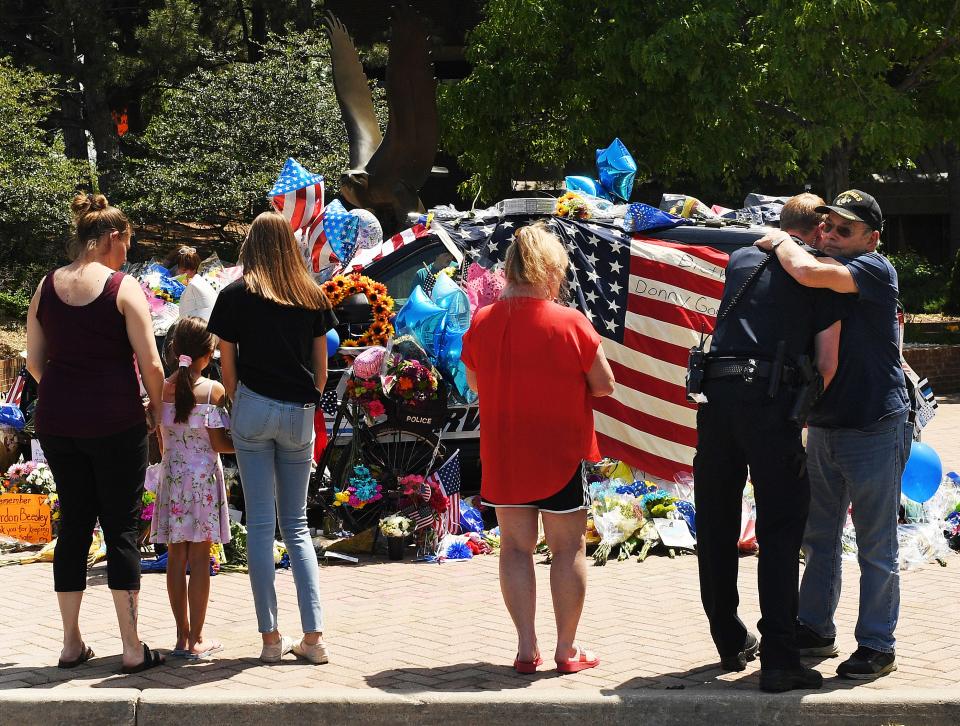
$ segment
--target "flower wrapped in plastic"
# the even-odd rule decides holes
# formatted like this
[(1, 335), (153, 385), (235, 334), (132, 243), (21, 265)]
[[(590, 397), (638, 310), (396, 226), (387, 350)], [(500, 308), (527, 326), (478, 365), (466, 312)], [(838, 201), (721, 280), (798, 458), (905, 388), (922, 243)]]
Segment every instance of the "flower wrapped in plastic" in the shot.
[(593, 524), (600, 537), (600, 542), (593, 556), (595, 565), (601, 566), (606, 564), (613, 547), (621, 544), (630, 538), (643, 523), (643, 510), (637, 497), (629, 493), (618, 493), (615, 489), (623, 484), (618, 480), (591, 483), (591, 492), (592, 502), (591, 509)]

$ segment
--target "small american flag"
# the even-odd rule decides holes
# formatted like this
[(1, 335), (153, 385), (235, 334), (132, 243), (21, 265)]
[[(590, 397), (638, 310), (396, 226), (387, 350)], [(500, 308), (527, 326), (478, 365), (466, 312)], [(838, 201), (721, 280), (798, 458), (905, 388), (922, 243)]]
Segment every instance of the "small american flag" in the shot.
[(334, 390), (328, 390), (323, 393), (320, 400), (320, 407), (323, 413), (331, 416), (335, 416), (338, 410), (339, 404), (336, 391)]
[(436, 515), (433, 509), (426, 505), (420, 505), (409, 515), (414, 524), (415, 531), (417, 531), (432, 526), (434, 523)]
[(18, 405), (19, 407), (26, 381), (26, 368), (22, 368), (14, 381), (5, 398), (5, 402)]
[(319, 217), (324, 206), (324, 180), (322, 176), (310, 173), (294, 159), (288, 158), (273, 188), (268, 195), (273, 206), (290, 224), (295, 231), (310, 227)]
[(438, 484), (442, 493), (448, 498), (447, 510), (440, 515), (440, 531), (447, 533), (457, 533), (460, 529), (460, 501), (461, 479), (459, 456), (459, 448), (432, 474), (427, 477), (427, 481)]

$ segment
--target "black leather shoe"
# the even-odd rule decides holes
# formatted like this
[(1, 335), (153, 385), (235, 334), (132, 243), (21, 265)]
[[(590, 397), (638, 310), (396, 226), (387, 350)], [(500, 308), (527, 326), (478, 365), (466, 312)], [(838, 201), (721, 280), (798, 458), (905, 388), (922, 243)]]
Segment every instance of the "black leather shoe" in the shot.
[(833, 638), (826, 638), (821, 636), (804, 624), (798, 622), (796, 626), (796, 644), (799, 655), (809, 657), (835, 657), (840, 653)]
[(760, 676), (760, 689), (765, 692), (778, 693), (798, 689), (818, 689), (822, 686), (823, 680), (822, 676), (817, 670), (802, 667), (797, 669), (761, 669)]
[(721, 658), (721, 666), (724, 671), (742, 671), (746, 669), (746, 663), (755, 660), (759, 649), (759, 641), (753, 634), (748, 632), (744, 644), (743, 649), (735, 655), (727, 656)]
[(885, 652), (861, 646), (848, 659), (840, 664), (837, 669), (838, 675), (845, 678), (859, 680), (869, 680), (880, 677), (897, 670), (895, 652)]

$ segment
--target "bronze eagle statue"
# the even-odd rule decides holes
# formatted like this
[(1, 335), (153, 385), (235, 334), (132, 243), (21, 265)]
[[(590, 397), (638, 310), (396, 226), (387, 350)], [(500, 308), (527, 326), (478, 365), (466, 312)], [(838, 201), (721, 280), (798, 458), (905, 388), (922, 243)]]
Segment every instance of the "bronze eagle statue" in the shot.
[(389, 116), (385, 135), (381, 135), (368, 82), (354, 45), (345, 27), (335, 16), (328, 12), (325, 19), (325, 27), (329, 39), (334, 87), (349, 139), (350, 168), (340, 178), (340, 195), (350, 206), (370, 209), (379, 218), (386, 237), (405, 227), (408, 212), (425, 211), (418, 194), (431, 172), (438, 142), (437, 80), (434, 76), (427, 35), (420, 16), (408, 6), (403, 5), (395, 10), (392, 22), (386, 78), (386, 93)]

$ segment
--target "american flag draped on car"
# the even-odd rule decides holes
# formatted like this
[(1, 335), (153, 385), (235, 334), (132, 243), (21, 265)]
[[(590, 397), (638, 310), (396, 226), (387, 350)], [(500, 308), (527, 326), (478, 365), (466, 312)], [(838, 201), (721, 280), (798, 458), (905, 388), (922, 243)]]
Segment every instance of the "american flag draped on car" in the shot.
[[(618, 382), (613, 396), (594, 400), (595, 422), (601, 454), (622, 460), (650, 475), (671, 480), (677, 472), (691, 472), (696, 443), (696, 409), (685, 398), (684, 377), (688, 349), (699, 341), (701, 330), (711, 333), (722, 292), (727, 255), (708, 247), (673, 243), (631, 234), (612, 224), (554, 218), (546, 222), (569, 250), (572, 266), (570, 281), (571, 302), (589, 318), (602, 337), (603, 348)], [(468, 256), (482, 264), (501, 260), (516, 228), (528, 223), (526, 219), (492, 219), (456, 226), (444, 224), (446, 230), (466, 247)]]

